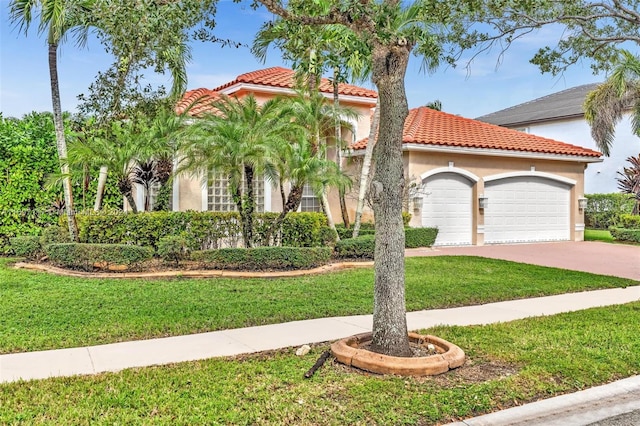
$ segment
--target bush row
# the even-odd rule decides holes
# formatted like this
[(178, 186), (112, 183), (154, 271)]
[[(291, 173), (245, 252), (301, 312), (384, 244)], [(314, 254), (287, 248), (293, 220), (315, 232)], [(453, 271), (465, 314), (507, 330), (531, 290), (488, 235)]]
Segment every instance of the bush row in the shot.
[[(366, 259), (373, 259), (375, 250), (375, 235), (364, 235), (356, 238), (350, 238), (341, 240), (336, 243), (335, 250), (335, 256), (339, 258)], [(437, 228), (405, 228), (405, 248), (430, 247), (435, 243), (438, 231)]]
[(236, 248), (196, 251), (191, 254), (191, 259), (200, 263), (201, 267), (209, 269), (254, 270), (263, 270), (308, 269), (326, 264), (330, 261), (332, 252), (331, 247), (257, 247), (246, 249)]
[(636, 229), (621, 228), (615, 227), (610, 227), (609, 230), (614, 239), (620, 241), (624, 241), (631, 242), (640, 243), (640, 229), (636, 228)]
[(607, 229), (611, 226), (616, 226), (621, 216), (632, 213), (635, 202), (632, 195), (619, 193), (612, 193), (610, 194), (590, 194), (585, 196), (587, 199), (587, 207), (585, 211), (585, 224), (587, 228), (602, 229)]
[(126, 265), (128, 269), (134, 270), (139, 269), (144, 262), (152, 259), (155, 251), (149, 247), (144, 247), (133, 245), (108, 244), (59, 243), (61, 244), (50, 244), (44, 247), (51, 263), (62, 267), (87, 271), (91, 271), (97, 268), (107, 268), (118, 267), (121, 265)]
[[(242, 240), (240, 218), (236, 212), (151, 212), (143, 214), (134, 214), (112, 211), (90, 214), (81, 214), (77, 215), (81, 242), (109, 244), (132, 244), (157, 248), (161, 238), (169, 236), (183, 236), (191, 250), (203, 250), (238, 246)], [(332, 230), (327, 226), (326, 217), (321, 213), (289, 213), (284, 221), (281, 234), (269, 237), (268, 232), (278, 213), (265, 213), (256, 215), (254, 230), (257, 244), (263, 246), (274, 244), (274, 241), (283, 246), (308, 247), (321, 246), (332, 243), (336, 238)]]

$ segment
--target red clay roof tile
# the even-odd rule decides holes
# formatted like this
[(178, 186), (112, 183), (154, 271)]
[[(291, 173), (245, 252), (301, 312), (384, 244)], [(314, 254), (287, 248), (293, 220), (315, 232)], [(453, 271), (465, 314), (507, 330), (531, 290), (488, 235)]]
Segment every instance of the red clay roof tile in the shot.
[(175, 110), (177, 114), (182, 114), (188, 111), (189, 115), (194, 116), (198, 116), (206, 112), (211, 112), (211, 103), (220, 98), (220, 94), (214, 90), (211, 90), (203, 88), (192, 90), (186, 92), (176, 106)]
[[(403, 144), (419, 144), (426, 145), (516, 151), (591, 157), (599, 157), (603, 154), (593, 150), (522, 132), (438, 111), (425, 107), (409, 110), (409, 115), (405, 121), (403, 139)], [(357, 150), (366, 148), (367, 140), (363, 139), (351, 145), (352, 149)]]
[[(293, 70), (280, 67), (272, 67), (239, 75), (236, 79), (214, 89), (216, 91), (220, 91), (240, 83), (259, 85), (280, 88), (293, 89), (295, 81), (295, 74)], [(377, 91), (360, 87), (354, 85), (340, 83), (338, 89), (340, 95), (364, 97), (373, 99), (377, 98)], [(331, 82), (326, 78), (322, 78), (319, 89), (324, 93), (333, 93), (333, 88)]]

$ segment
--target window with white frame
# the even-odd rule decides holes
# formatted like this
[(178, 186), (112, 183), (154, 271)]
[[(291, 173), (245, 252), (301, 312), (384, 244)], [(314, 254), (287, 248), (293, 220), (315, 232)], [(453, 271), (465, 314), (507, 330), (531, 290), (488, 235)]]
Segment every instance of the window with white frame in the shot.
[[(237, 207), (229, 190), (229, 183), (228, 176), (221, 173), (211, 172), (207, 194), (207, 209), (210, 211), (226, 212), (233, 211), (237, 211)], [(253, 186), (254, 198), (256, 202), (256, 212), (260, 213), (264, 212), (265, 198), (265, 190), (264, 179), (261, 175), (254, 176)], [(243, 184), (246, 192), (246, 184), (243, 180)]]
[(305, 184), (303, 188), (303, 193), (300, 208), (300, 212), (322, 212), (321, 200), (317, 197), (315, 195), (310, 185)]

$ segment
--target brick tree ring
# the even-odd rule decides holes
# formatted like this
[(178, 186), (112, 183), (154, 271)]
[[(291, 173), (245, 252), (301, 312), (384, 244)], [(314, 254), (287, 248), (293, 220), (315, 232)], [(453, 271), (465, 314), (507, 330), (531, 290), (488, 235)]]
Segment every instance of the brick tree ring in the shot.
[(390, 374), (406, 376), (423, 376), (438, 375), (463, 365), (465, 361), (465, 354), (458, 346), (435, 336), (412, 333), (408, 333), (410, 342), (415, 345), (434, 345), (436, 354), (427, 356), (405, 357), (397, 357), (380, 354), (363, 348), (372, 341), (372, 332), (355, 335), (338, 341), (331, 345), (331, 350), (338, 362), (374, 373), (383, 374)]

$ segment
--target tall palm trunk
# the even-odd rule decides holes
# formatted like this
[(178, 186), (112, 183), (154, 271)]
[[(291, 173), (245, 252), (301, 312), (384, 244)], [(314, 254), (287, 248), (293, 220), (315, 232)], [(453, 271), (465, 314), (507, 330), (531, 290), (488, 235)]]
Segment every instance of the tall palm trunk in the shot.
[(369, 177), (373, 154), (373, 150), (375, 145), (378, 131), (380, 115), (380, 98), (378, 97), (373, 117), (370, 128), (370, 132), (363, 160), (360, 182), (359, 192), (353, 231), (353, 238), (358, 237), (364, 205), (365, 198), (368, 187)]
[(96, 197), (94, 207), (94, 211), (99, 211), (102, 207), (103, 198), (108, 174), (108, 168), (109, 167), (105, 166), (100, 167), (98, 182), (97, 186)]
[(405, 239), (402, 215), (402, 202), (405, 184), (402, 153), (402, 139), (404, 123), (408, 113), (408, 107), (404, 84), (404, 78), (411, 48), (407, 43), (387, 44), (375, 44), (373, 51), (373, 80), (378, 89), (380, 102), (380, 126), (385, 132), (380, 132), (375, 148), (376, 168), (371, 186), (371, 190), (375, 219), (375, 277), (372, 350), (383, 354), (397, 356), (411, 356), (407, 331), (405, 295), (404, 264), (404, 249)]
[[(333, 74), (333, 101), (334, 105), (335, 135), (336, 159), (337, 168), (339, 172), (342, 172), (342, 142), (341, 121), (336, 112), (339, 106), (339, 101), (338, 72), (337, 67), (334, 67)], [(345, 191), (343, 187), (339, 187), (339, 199), (343, 223), (345, 228), (349, 228), (350, 222), (345, 199)]]
[(73, 241), (78, 241), (78, 229), (75, 215), (72, 190), (72, 186), (67, 158), (67, 148), (64, 131), (64, 126), (61, 107), (57, 66), (57, 43), (50, 43), (48, 46), (48, 56), (52, 102), (53, 113), (53, 117), (55, 129), (57, 150), (63, 179), (63, 189), (67, 219), (70, 236)]

